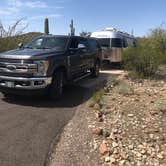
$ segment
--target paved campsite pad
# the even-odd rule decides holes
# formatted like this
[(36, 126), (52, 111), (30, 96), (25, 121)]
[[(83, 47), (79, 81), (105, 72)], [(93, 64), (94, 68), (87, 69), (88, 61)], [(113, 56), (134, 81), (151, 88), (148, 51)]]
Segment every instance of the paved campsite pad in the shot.
[[(54, 166), (58, 165), (63, 166), (77, 166), (75, 165), (84, 166), (90, 166), (94, 165), (96, 166), (99, 164), (98, 161), (98, 155), (94, 149), (93, 148), (92, 138), (92, 134), (88, 127), (88, 116), (89, 112), (88, 107), (89, 104), (90, 103), (86, 102), (84, 103), (78, 107), (77, 111), (73, 119), (68, 123), (60, 137), (60, 141), (58, 143), (53, 149), (52, 154), (50, 157), (50, 165), (48, 166)], [(82, 80), (79, 84), (83, 86), (92, 90), (90, 96), (104, 85), (109, 77), (120, 75), (125, 72), (119, 70), (113, 70), (109, 71), (101, 71), (101, 76), (93, 82), (91, 79), (87, 80)]]
[(24, 97), (26, 96), (18, 97), (4, 98), (2, 94), (0, 96), (0, 159), (0, 165), (7, 166), (43, 166), (50, 151), (50, 145), (54, 142), (55, 138), (60, 135), (64, 127), (73, 117), (75, 113), (79, 111), (78, 107), (87, 101), (88, 101), (97, 85), (101, 85), (108, 76), (109, 74), (102, 73), (100, 77), (96, 79), (87, 78), (83, 80), (79, 84), (70, 86), (65, 89), (65, 93), (59, 101), (55, 102), (49, 101), (48, 99), (36, 97)]

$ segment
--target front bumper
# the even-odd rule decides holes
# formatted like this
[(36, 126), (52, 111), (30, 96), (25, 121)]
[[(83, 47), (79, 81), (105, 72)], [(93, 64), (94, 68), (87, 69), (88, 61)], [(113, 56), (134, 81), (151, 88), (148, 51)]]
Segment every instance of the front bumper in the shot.
[(52, 81), (52, 77), (35, 77), (31, 78), (17, 77), (1, 76), (0, 77), (0, 87), (8, 88), (13, 89), (17, 89), (34, 90), (43, 89), (48, 87), (51, 83)]

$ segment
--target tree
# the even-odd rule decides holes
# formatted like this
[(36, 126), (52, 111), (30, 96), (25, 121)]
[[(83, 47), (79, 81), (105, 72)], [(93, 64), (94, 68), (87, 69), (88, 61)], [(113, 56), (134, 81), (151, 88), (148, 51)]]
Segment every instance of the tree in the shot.
[(91, 32), (83, 31), (80, 33), (81, 38), (82, 37), (89, 37), (91, 34)]
[(14, 36), (22, 34), (25, 29), (27, 28), (28, 24), (24, 25), (23, 24), (24, 18), (22, 18), (18, 20), (14, 23), (6, 28), (4, 26), (0, 20), (0, 37), (7, 37)]

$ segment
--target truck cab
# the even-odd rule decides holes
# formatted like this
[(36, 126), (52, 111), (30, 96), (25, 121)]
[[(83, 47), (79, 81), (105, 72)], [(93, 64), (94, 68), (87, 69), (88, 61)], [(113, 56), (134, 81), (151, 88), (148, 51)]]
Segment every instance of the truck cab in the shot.
[(0, 54), (0, 91), (6, 95), (11, 94), (28, 94), (32, 95), (36, 92), (48, 94), (52, 99), (58, 98), (62, 93), (64, 85), (79, 78), (88, 73), (95, 77), (99, 76), (99, 71), (101, 59), (101, 49), (98, 43), (95, 39), (89, 38), (85, 38), (76, 36), (42, 35), (33, 39), (24, 46), (20, 44), (18, 49), (5, 52)]

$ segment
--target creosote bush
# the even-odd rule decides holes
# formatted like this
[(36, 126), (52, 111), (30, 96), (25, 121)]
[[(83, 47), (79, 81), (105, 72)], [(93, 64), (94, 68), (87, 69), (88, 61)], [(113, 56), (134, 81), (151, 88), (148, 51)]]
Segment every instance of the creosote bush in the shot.
[(96, 103), (100, 105), (101, 105), (101, 101), (104, 94), (104, 89), (102, 89), (94, 93), (91, 99), (90, 104), (89, 106), (91, 107), (95, 107), (94, 106)]
[(6, 37), (0, 38), (0, 52), (3, 52), (9, 50), (18, 48), (18, 44), (21, 42), (24, 44), (31, 40), (33, 38), (37, 36), (42, 34), (43, 33), (35, 32), (31, 32), (33, 33), (29, 33), (15, 36), (10, 37)]
[(133, 95), (134, 93), (134, 91), (132, 87), (127, 83), (123, 81), (122, 80), (116, 88), (116, 90), (119, 94), (124, 95)]
[(152, 77), (156, 72), (161, 64), (166, 64), (166, 31), (165, 29), (157, 28), (153, 30), (152, 29), (150, 35), (147, 37), (142, 38), (138, 39), (138, 43), (139, 43), (137, 47), (133, 48), (132, 47), (125, 50), (123, 58), (124, 66), (125, 69), (130, 71), (130, 75), (134, 77), (142, 78), (147, 77)]

